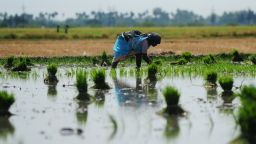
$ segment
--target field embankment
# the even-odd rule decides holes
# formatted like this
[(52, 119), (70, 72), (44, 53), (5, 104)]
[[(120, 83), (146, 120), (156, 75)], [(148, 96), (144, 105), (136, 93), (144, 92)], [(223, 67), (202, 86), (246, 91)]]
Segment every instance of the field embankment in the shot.
[(51, 28), (29, 28), (7, 29), (9, 28), (0, 29), (0, 57), (13, 56), (11, 55), (20, 56), (44, 56), (48, 57), (57, 56), (81, 56), (100, 55), (104, 50), (109, 54), (113, 54), (113, 45), (117, 34), (128, 30), (137, 29), (143, 32), (159, 32), (163, 38), (162, 43), (158, 46), (149, 50), (150, 53), (155, 53), (172, 52), (179, 54), (185, 51), (189, 51), (196, 55), (213, 53), (212, 54), (229, 52), (233, 49), (236, 49), (241, 52), (246, 53), (256, 53), (256, 26), (239, 26), (235, 27), (227, 26), (225, 27), (149, 27), (127, 28), (70, 28), (68, 34), (64, 33), (62, 29), (60, 33), (57, 33), (55, 29)]

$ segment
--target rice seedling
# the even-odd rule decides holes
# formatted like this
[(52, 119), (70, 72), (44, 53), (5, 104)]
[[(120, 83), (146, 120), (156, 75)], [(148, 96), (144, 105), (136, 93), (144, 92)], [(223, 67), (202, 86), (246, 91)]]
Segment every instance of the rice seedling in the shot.
[(211, 64), (216, 63), (216, 61), (214, 57), (213, 58), (213, 54), (212, 56), (211, 54), (203, 58), (203, 62), (206, 64)]
[(206, 82), (210, 85), (214, 86), (218, 86), (216, 85), (217, 77), (217, 73), (213, 71), (210, 71), (206, 73), (205, 78)]
[(252, 55), (251, 55), (249, 59), (250, 59), (251, 62), (255, 65), (256, 65), (256, 54)]
[(240, 108), (238, 118), (238, 122), (240, 125), (242, 133), (242, 136), (250, 143), (255, 143), (256, 141), (256, 126), (255, 128), (256, 122), (256, 112), (255, 114), (256, 108), (256, 87), (251, 85), (252, 86), (244, 86), (241, 91), (239, 95), (241, 99), (242, 103), (243, 106)]
[(183, 52), (181, 56), (183, 58), (187, 61), (191, 61), (192, 55), (190, 52)]
[(120, 70), (120, 77), (124, 77), (127, 76), (127, 70), (123, 67), (121, 67)]
[(48, 72), (47, 76), (44, 81), (46, 84), (57, 84), (58, 82), (58, 80), (56, 76), (57, 70), (57, 65), (55, 64), (49, 64), (47, 67), (47, 72)]
[(173, 65), (184, 65), (188, 63), (188, 61), (184, 58), (180, 58), (179, 60), (171, 62), (170, 64)]
[(135, 69), (134, 68), (130, 68), (129, 71), (130, 77), (133, 77), (135, 74)]
[(91, 61), (93, 65), (97, 65), (99, 62), (99, 61), (97, 57), (93, 57), (92, 56)]
[(87, 86), (88, 88), (87, 79), (87, 73), (84, 71), (78, 71), (76, 74), (76, 85), (77, 89), (79, 92), (80, 93), (87, 93)]
[(221, 87), (224, 91), (231, 91), (233, 86), (233, 78), (229, 76), (224, 76), (220, 78), (219, 79), (218, 81)]
[(111, 77), (114, 79), (118, 78), (117, 77), (116, 69), (111, 69), (110, 72)]
[(232, 56), (232, 61), (235, 62), (239, 62), (243, 61), (243, 59), (240, 53), (236, 50), (231, 50), (233, 51), (229, 54)]
[(166, 86), (168, 87), (165, 87), (162, 93), (164, 97), (165, 101), (167, 105), (167, 106), (164, 111), (165, 113), (172, 114), (181, 114), (185, 111), (180, 107), (179, 107), (178, 103), (179, 103), (180, 94), (176, 88), (170, 86)]
[(25, 57), (23, 58), (24, 60), (28, 66), (32, 66), (33, 64), (30, 58), (29, 57)]
[(153, 63), (149, 65), (147, 69), (148, 76), (147, 79), (149, 79), (151, 81), (156, 81), (157, 79), (156, 80), (156, 75), (158, 71), (158, 68), (156, 64), (154, 63)]
[(111, 64), (111, 62), (109, 60), (107, 55), (105, 51), (104, 50), (101, 56), (101, 66), (107, 66)]
[(6, 61), (6, 64), (3, 66), (6, 68), (10, 68), (14, 66), (14, 63), (15, 57), (13, 56), (9, 57), (8, 57)]
[(103, 69), (100, 69), (96, 70), (92, 70), (91, 72), (91, 76), (93, 81), (95, 85), (94, 86), (95, 89), (108, 89), (110, 88), (106, 82), (105, 79), (106, 75), (105, 77), (105, 70)]
[(29, 69), (27, 64), (25, 60), (24, 59), (20, 59), (20, 61), (13, 67), (12, 71), (30, 71), (30, 69)]
[(9, 109), (11, 106), (15, 101), (14, 95), (12, 94), (10, 94), (5, 91), (0, 91), (0, 116), (7, 115), (11, 114), (9, 113)]

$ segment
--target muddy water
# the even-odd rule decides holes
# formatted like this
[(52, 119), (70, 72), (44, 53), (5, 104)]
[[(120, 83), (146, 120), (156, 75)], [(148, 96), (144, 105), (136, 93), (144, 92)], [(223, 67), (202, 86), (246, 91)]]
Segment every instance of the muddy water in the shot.
[[(240, 103), (238, 98), (226, 101), (224, 101), (220, 95), (222, 91), (220, 87), (216, 89), (207, 89), (203, 86), (204, 82), (203, 77), (166, 77), (156, 83), (147, 84), (144, 80), (145, 76), (139, 77), (121, 76), (117, 72), (117, 78), (113, 78), (107, 73), (107, 81), (112, 89), (105, 91), (101, 91), (90, 88), (88, 93), (93, 97), (92, 102), (88, 103), (81, 101), (75, 99), (78, 94), (76, 87), (72, 86), (75, 82), (75, 76), (72, 76), (74, 69), (68, 68), (60, 68), (57, 76), (60, 82), (55, 86), (44, 85), (43, 80), (46, 74), (46, 68), (33, 68), (31, 72), (25, 76), (21, 76), (16, 74), (6, 74), (4, 71), (0, 76), (0, 90), (5, 90), (15, 94), (16, 101), (12, 106), (10, 110), (14, 115), (8, 118), (0, 117), (0, 143), (48, 144), (65, 143), (156, 143), (218, 143), (218, 144), (230, 142), (240, 134), (240, 128), (236, 123), (234, 118), (237, 113)], [(173, 117), (166, 118), (156, 113), (166, 106), (160, 91), (167, 85), (175, 86), (181, 92), (180, 104), (188, 113), (183, 117)], [(239, 86), (242, 84), (256, 84), (256, 79), (248, 77), (236, 77), (234, 86)], [(94, 86), (89, 78), (89, 87)]]

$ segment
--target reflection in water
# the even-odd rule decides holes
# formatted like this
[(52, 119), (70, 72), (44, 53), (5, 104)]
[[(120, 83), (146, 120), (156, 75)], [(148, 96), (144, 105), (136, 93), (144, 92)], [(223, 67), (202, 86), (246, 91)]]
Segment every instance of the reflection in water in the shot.
[(50, 96), (56, 96), (57, 94), (57, 92), (56, 85), (48, 85), (48, 90), (47, 95)]
[(225, 91), (223, 92), (222, 93), (222, 98), (224, 102), (224, 105), (231, 104), (232, 104), (232, 102), (235, 98), (235, 97), (232, 91)]
[(149, 83), (145, 82), (145, 85), (142, 85), (142, 80), (140, 76), (139, 71), (136, 71), (136, 83), (135, 87), (131, 86), (127, 83), (123, 81), (119, 81), (117, 78), (113, 78), (113, 80), (115, 87), (115, 93), (117, 97), (118, 103), (121, 105), (129, 105), (138, 106), (143, 103), (153, 103), (156, 101), (157, 95), (157, 91), (155, 88), (156, 81), (150, 82)]
[(76, 117), (79, 124), (84, 125), (85, 125), (87, 121), (88, 111), (88, 105), (89, 103), (85, 101), (78, 101), (78, 108), (76, 113)]
[(105, 91), (101, 90), (97, 90), (95, 94), (96, 101), (96, 105), (99, 107), (103, 107), (105, 102), (105, 93), (104, 95)]
[(0, 117), (0, 141), (3, 140), (7, 140), (8, 136), (13, 135), (15, 131), (14, 127), (13, 126), (9, 121), (9, 117)]
[(207, 99), (210, 100), (216, 100), (218, 95), (217, 92), (217, 87), (206, 87), (207, 95)]
[(165, 128), (164, 134), (167, 139), (172, 139), (178, 136), (180, 130), (178, 122), (178, 117), (174, 116), (168, 116), (170, 117), (166, 117), (166, 121), (167, 121)]
[(30, 73), (28, 72), (12, 72), (9, 74), (8, 75), (11, 79), (15, 79), (28, 80), (30, 76)]

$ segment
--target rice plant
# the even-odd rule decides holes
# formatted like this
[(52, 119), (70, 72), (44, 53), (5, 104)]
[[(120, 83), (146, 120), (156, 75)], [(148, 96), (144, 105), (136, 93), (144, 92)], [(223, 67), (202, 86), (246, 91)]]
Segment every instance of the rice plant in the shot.
[(250, 59), (251, 62), (255, 65), (256, 65), (256, 54), (252, 55), (251, 55), (249, 59)]
[(229, 76), (224, 76), (220, 78), (219, 79), (218, 81), (222, 89), (227, 92), (227, 91), (231, 91), (233, 86), (233, 78)]
[(29, 57), (25, 57), (23, 58), (24, 60), (28, 66), (32, 66), (33, 64), (30, 58)]
[(3, 66), (6, 68), (10, 68), (14, 66), (14, 63), (15, 57), (13, 56), (9, 57), (8, 57), (6, 61), (6, 64)]
[(156, 75), (158, 72), (158, 68), (156, 64), (155, 63), (151, 63), (148, 67), (147, 69), (148, 75), (148, 79), (150, 80), (154, 80), (152, 81), (156, 80)]
[(176, 88), (170, 86), (166, 86), (168, 87), (165, 87), (162, 93), (164, 97), (165, 101), (167, 105), (167, 106), (165, 110), (168, 114), (179, 114), (184, 112), (184, 110), (180, 107), (178, 106), (180, 95), (180, 94)]
[(180, 96), (180, 94), (177, 89), (173, 88), (175, 87), (167, 86), (163, 91), (163, 93), (165, 100), (167, 104), (167, 108), (169, 106), (178, 105), (179, 100)]
[(107, 66), (111, 64), (111, 62), (109, 60), (107, 55), (105, 51), (104, 50), (101, 56), (101, 66)]
[(106, 82), (105, 81), (106, 73), (105, 75), (105, 70), (103, 69), (99, 69), (97, 70), (92, 70), (91, 72), (91, 76), (93, 81), (95, 85), (94, 84), (94, 88), (99, 89), (108, 89), (110, 88)]
[(181, 56), (183, 58), (187, 61), (190, 61), (192, 57), (192, 54), (189, 52), (183, 52)]
[(217, 73), (213, 71), (208, 71), (210, 72), (207, 72), (205, 76), (205, 81), (206, 79), (207, 83), (214, 85), (216, 85), (217, 77)]
[(84, 71), (78, 71), (76, 74), (76, 85), (77, 89), (79, 92), (80, 93), (87, 93), (87, 86), (88, 88), (87, 79), (87, 73)]
[(248, 140), (249, 143), (256, 143), (256, 126), (255, 128), (256, 122), (256, 112), (255, 114), (256, 108), (256, 87), (254, 86), (244, 86), (242, 89), (240, 94), (239, 95), (241, 99), (242, 103), (243, 106), (240, 108), (238, 118), (238, 122), (240, 125), (243, 137)]
[(230, 54), (231, 54), (232, 58), (232, 61), (235, 62), (239, 62), (243, 61), (243, 59), (241, 55), (238, 51), (234, 49), (235, 50), (232, 50)]
[(49, 64), (47, 67), (47, 73), (48, 71), (47, 77), (44, 81), (46, 82), (44, 83), (50, 84), (54, 84), (58, 83), (58, 80), (56, 76), (57, 70), (57, 65), (55, 64)]
[(9, 114), (9, 109), (13, 103), (14, 103), (15, 99), (13, 94), (10, 94), (5, 91), (0, 91), (0, 115), (4, 115)]
[(212, 56), (211, 54), (203, 58), (203, 62), (206, 64), (212, 64), (216, 62), (215, 57), (214, 59), (213, 54)]
[(176, 61), (171, 62), (170, 64), (173, 65), (184, 65), (188, 63), (188, 62), (185, 58), (181, 58)]
[(114, 79), (118, 78), (117, 77), (116, 69), (111, 69), (110, 72), (110, 76)]
[(31, 69), (29, 69), (27, 64), (25, 60), (23, 59), (21, 60), (16, 64), (12, 70), (13, 71), (28, 71)]

